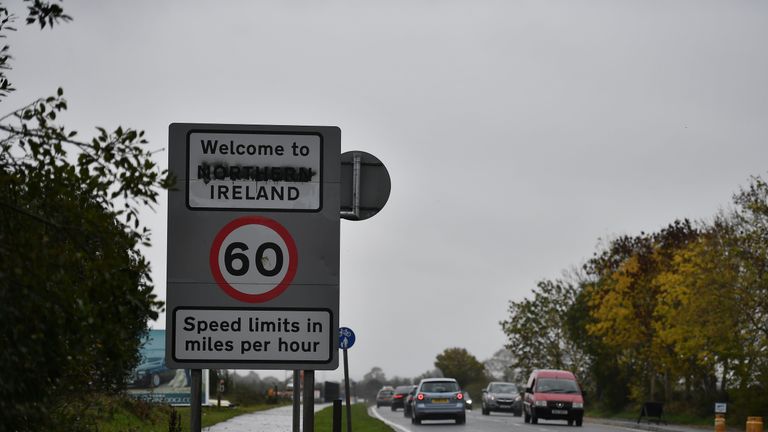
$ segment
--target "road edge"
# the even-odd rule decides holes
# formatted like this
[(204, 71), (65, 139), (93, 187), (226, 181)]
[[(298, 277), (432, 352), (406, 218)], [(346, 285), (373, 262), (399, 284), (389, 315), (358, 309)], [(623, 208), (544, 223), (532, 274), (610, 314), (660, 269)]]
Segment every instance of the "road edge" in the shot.
[(407, 429), (402, 426), (392, 422), (382, 417), (378, 412), (378, 410), (372, 404), (368, 409), (369, 416), (373, 416), (384, 423), (391, 428), (396, 431), (405, 432), (411, 432), (411, 430)]
[(705, 427), (678, 425), (655, 425), (648, 423), (637, 423), (630, 420), (624, 420), (608, 419), (596, 417), (585, 417), (584, 422), (588, 421), (591, 423), (619, 427), (628, 430), (638, 431), (659, 432), (705, 432), (711, 429)]

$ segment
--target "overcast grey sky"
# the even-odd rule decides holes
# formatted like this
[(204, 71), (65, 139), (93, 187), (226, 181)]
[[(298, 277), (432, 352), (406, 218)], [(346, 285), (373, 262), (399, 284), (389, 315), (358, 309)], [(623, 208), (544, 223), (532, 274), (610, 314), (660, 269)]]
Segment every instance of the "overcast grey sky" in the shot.
[[(366, 222), (341, 221), (341, 324), (355, 329), (359, 340), (350, 353), (350, 374), (356, 379), (376, 365), (389, 375), (414, 376), (432, 368), (435, 356), (447, 347), (463, 347), (483, 361), (506, 342), (498, 322), (506, 317), (507, 301), (524, 298), (540, 279), (554, 277), (593, 254), (599, 238), (656, 230), (677, 218), (707, 219), (729, 203), (731, 195), (753, 175), (766, 174), (768, 157), (768, 1), (574, 0), (200, 1), (67, 1), (62, 4), (75, 21), (48, 32), (25, 26), (9, 38), (15, 58), (11, 78), (20, 90), (4, 102), (5, 111), (63, 87), (71, 108), (62, 121), (88, 137), (95, 126), (129, 126), (145, 130), (154, 148), (165, 148), (169, 122), (332, 125), (342, 129), (342, 150), (365, 150), (387, 165), (393, 182), (390, 201), (381, 213)], [(154, 231), (154, 247), (147, 251), (160, 297), (165, 293), (166, 199), (144, 219)], [(158, 162), (167, 166), (167, 153), (157, 153)]]

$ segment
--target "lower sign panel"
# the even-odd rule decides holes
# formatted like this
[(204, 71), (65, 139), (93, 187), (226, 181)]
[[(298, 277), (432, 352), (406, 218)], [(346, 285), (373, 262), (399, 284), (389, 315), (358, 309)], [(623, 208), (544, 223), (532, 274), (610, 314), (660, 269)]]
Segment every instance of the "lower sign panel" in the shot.
[(332, 362), (335, 336), (332, 312), (327, 309), (292, 309), (178, 308), (173, 311), (173, 322), (175, 326), (172, 343), (173, 359), (178, 362), (265, 363), (296, 363), (323, 364)]

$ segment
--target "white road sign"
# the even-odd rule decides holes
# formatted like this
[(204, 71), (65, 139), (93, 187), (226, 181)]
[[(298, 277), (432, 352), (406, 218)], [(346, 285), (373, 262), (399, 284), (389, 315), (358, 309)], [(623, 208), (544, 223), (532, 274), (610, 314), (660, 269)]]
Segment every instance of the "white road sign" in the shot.
[(176, 187), (168, 191), (166, 365), (178, 369), (273, 369), (332, 370), (338, 367), (340, 195), (340, 131), (337, 127), (207, 124), (175, 123), (169, 127), (169, 170), (177, 179)]
[(187, 142), (187, 204), (190, 209), (246, 209), (316, 211), (320, 209), (322, 201), (322, 140), (318, 134), (243, 133), (211, 131), (194, 131), (189, 134)]

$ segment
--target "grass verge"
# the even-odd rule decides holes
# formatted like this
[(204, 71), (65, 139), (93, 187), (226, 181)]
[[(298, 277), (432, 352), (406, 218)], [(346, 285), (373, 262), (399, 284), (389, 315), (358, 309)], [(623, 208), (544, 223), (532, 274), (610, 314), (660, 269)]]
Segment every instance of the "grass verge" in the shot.
[[(173, 409), (181, 415), (182, 431), (186, 432), (190, 431), (190, 407), (178, 407), (174, 408), (164, 405), (155, 405), (127, 398), (123, 398), (105, 402), (104, 406), (100, 407), (100, 414), (97, 424), (99, 432), (167, 432), (171, 413)], [(281, 405), (268, 404), (257, 404), (259, 405), (239, 406), (233, 408), (203, 407), (201, 421), (203, 428), (243, 414), (274, 408)]]
[[(373, 418), (368, 415), (366, 404), (359, 403), (351, 405), (351, 419), (354, 432), (392, 432), (392, 429), (380, 420)], [(333, 407), (331, 406), (319, 411), (315, 415), (315, 432), (332, 432), (332, 423)], [(342, 431), (346, 431), (346, 407), (342, 407)]]
[[(640, 406), (633, 408), (626, 408), (620, 411), (610, 411), (598, 408), (587, 409), (585, 415), (588, 417), (630, 421), (637, 422), (640, 411)], [(669, 412), (667, 409), (663, 416), (664, 421), (670, 424), (698, 426), (712, 426), (714, 422), (714, 413), (711, 418), (706, 418), (687, 413), (681, 413)]]

